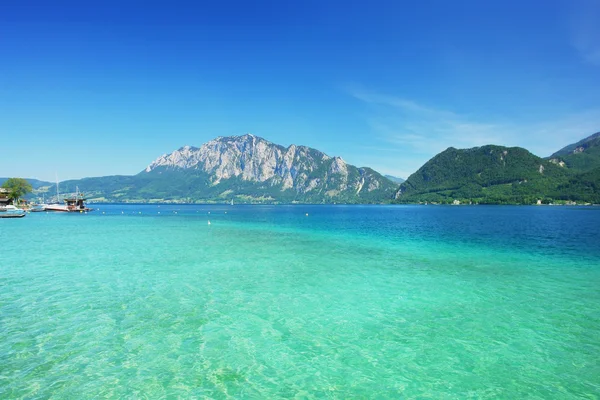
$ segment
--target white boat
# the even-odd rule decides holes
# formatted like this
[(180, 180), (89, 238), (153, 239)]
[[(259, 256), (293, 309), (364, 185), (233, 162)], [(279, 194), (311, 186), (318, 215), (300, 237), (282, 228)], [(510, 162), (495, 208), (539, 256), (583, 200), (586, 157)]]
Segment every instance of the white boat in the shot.
[(77, 212), (81, 213), (90, 211), (94, 210), (85, 206), (85, 199), (82, 193), (79, 192), (78, 187), (76, 187), (76, 194), (72, 197), (63, 199), (64, 204), (59, 204), (60, 198), (58, 184), (58, 179), (57, 182), (57, 203), (53, 204), (44, 204), (44, 211), (63, 212)]
[(56, 203), (58, 204), (49, 204), (45, 205), (44, 210), (45, 211), (54, 211), (67, 212), (69, 211), (66, 204), (60, 204)]
[(29, 212), (41, 212), (46, 211), (46, 204), (39, 204), (32, 206), (29, 210)]
[(18, 208), (13, 205), (5, 205), (7, 206), (0, 207), (0, 218), (21, 218), (26, 216), (26, 212), (23, 210)]
[(45, 211), (46, 207), (45, 198), (44, 200), (44, 196), (42, 193), (42, 203), (37, 204), (33, 204), (29, 210), (29, 212), (41, 212)]
[(71, 212), (77, 212), (81, 213), (91, 211), (94, 209), (88, 208), (85, 204), (85, 199), (82, 193), (78, 193), (78, 188), (76, 194), (72, 197), (63, 199), (65, 204), (49, 204), (45, 205), (45, 211)]
[(58, 176), (56, 179), (56, 203), (49, 204), (45, 204), (44, 206), (44, 210), (47, 211), (57, 211), (66, 212), (68, 211), (66, 207), (67, 206), (60, 203), (60, 198), (59, 187)]

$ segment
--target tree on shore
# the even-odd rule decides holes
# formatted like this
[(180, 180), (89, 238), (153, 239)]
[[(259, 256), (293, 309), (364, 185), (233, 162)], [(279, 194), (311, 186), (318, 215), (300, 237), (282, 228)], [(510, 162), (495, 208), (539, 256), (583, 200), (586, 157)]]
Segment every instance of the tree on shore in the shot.
[(23, 196), (29, 193), (33, 190), (31, 184), (26, 180), (22, 178), (9, 178), (2, 184), (2, 188), (9, 189), (8, 197), (12, 200), (14, 204), (18, 204), (19, 199)]

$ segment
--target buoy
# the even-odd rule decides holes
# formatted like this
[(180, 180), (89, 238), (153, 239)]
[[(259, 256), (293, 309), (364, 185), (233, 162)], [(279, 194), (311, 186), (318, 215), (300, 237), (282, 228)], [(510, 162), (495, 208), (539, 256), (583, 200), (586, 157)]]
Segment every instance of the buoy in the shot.
[(304, 215), (309, 216), (309, 214), (307, 213)]
[(209, 219), (208, 221), (208, 225), (211, 225), (211, 223)]

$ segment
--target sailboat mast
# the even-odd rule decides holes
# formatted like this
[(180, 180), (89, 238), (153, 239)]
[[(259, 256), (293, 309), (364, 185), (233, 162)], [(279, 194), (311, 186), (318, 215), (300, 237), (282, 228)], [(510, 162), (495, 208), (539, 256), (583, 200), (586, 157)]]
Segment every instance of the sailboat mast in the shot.
[(57, 204), (60, 204), (59, 189), (59, 183), (57, 175), (57, 173), (55, 174), (56, 178), (56, 182), (57, 194)]

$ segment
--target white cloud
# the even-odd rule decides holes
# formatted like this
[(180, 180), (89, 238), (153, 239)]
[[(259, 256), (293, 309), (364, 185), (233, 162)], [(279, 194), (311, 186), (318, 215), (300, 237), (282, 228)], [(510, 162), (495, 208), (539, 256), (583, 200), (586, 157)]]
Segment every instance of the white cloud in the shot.
[(453, 111), (421, 104), (412, 100), (388, 95), (384, 95), (355, 89), (348, 91), (352, 96), (370, 106), (371, 115), (366, 120), (380, 146), (396, 152), (396, 157), (372, 157), (371, 165), (380, 171), (405, 177), (416, 170), (433, 156), (449, 147), (466, 148), (492, 144), (524, 147), (538, 156), (545, 157), (565, 146), (600, 130), (600, 108), (555, 117), (552, 120), (522, 123), (514, 120), (490, 121), (478, 119), (472, 116), (462, 115)]

